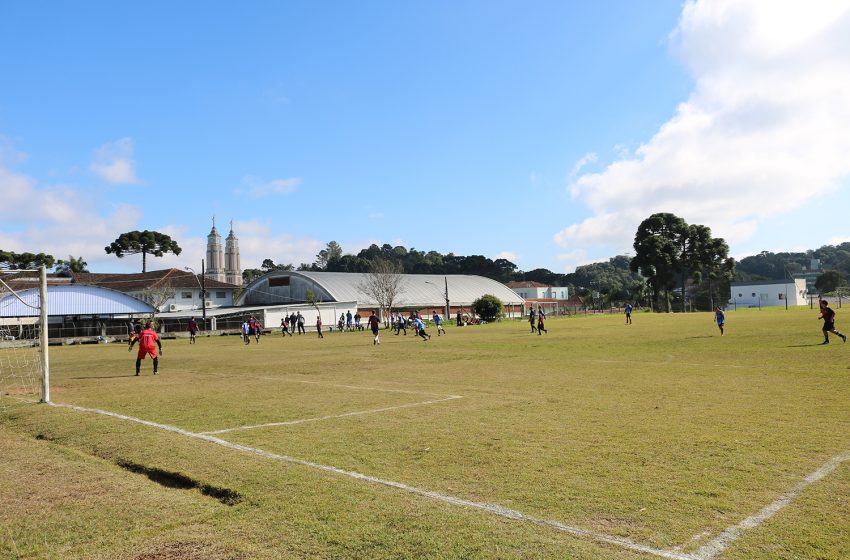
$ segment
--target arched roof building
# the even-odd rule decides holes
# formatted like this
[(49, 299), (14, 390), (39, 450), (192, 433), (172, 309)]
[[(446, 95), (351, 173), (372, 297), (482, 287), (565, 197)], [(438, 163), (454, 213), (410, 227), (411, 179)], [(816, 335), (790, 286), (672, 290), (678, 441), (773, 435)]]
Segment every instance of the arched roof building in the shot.
[[(361, 288), (367, 281), (368, 273), (322, 272), (276, 270), (254, 280), (245, 287), (243, 292), (237, 300), (235, 305), (257, 305), (290, 304), (306, 301), (307, 291), (311, 290), (319, 302), (357, 302), (359, 307), (376, 307), (378, 302)], [(497, 281), (480, 276), (464, 275), (401, 274), (402, 279), (395, 307), (404, 309), (433, 308), (445, 308), (447, 291), (451, 307), (469, 307), (477, 299), (486, 294), (494, 295), (507, 306), (523, 306), (524, 300), (513, 291)]]
[[(123, 293), (110, 289), (78, 284), (68, 285), (47, 285), (47, 307), (49, 316), (109, 316), (118, 315), (149, 314), (155, 311), (151, 305)], [(0, 294), (0, 317), (37, 317), (39, 313), (39, 288), (30, 288), (17, 293), (17, 297), (12, 294)]]

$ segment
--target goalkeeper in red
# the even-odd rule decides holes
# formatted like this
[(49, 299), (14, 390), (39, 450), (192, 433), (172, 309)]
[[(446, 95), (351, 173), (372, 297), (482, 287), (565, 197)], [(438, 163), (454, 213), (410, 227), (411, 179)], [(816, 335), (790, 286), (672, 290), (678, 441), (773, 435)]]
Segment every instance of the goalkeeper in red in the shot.
[(159, 351), (159, 355), (163, 354), (161, 343), (158, 334), (153, 330), (151, 321), (147, 321), (144, 330), (132, 341), (127, 351), (131, 351), (136, 342), (139, 342), (139, 349), (136, 361), (136, 376), (140, 375), (141, 362), (147, 354), (151, 356), (153, 363), (153, 375), (158, 374), (158, 362), (157, 347)]

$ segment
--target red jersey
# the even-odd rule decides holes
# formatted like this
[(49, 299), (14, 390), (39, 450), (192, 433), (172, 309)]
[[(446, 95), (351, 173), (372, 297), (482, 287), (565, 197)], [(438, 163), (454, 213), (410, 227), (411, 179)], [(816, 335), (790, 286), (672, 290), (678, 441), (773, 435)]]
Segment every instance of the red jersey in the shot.
[(139, 335), (139, 352), (149, 353), (155, 357), (156, 355), (156, 341), (160, 339), (157, 333), (150, 329), (144, 329)]

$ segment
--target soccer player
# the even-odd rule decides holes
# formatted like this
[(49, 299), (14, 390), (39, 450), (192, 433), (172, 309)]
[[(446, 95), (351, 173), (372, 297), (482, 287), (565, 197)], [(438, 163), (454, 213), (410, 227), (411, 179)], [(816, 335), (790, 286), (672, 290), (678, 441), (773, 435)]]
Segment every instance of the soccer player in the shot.
[(153, 329), (152, 321), (148, 321), (143, 329), (137, 337), (133, 339), (127, 351), (131, 351), (136, 342), (139, 341), (139, 349), (136, 361), (135, 372), (135, 376), (139, 376), (142, 358), (143, 360), (147, 354), (151, 356), (153, 363), (153, 375), (157, 375), (158, 371), (158, 365), (157, 346), (159, 349), (159, 355), (163, 354), (162, 348), (159, 336)]
[(142, 326), (140, 320), (136, 319), (133, 324), (133, 329), (128, 342), (128, 348), (132, 347), (133, 341), (138, 338), (138, 337), (142, 331)]
[(245, 345), (250, 345), (250, 326), (248, 320), (242, 322), (241, 330), (243, 338)]
[(725, 315), (723, 311), (720, 306), (717, 306), (715, 312), (715, 321), (719, 329), (722, 337), (724, 335)]
[(322, 322), (320, 314), (318, 317), (317, 315), (316, 326), (318, 337), (319, 338), (323, 338), (322, 327)]
[(627, 303), (625, 307), (625, 315), (626, 319), (625, 324), (632, 324), (632, 321), (631, 316), (633, 308), (631, 304), (632, 303)]
[(422, 340), (430, 340), (431, 335), (427, 334), (425, 330), (425, 326), (420, 316), (417, 315), (414, 321), (415, 321), (415, 327), (416, 333), (424, 339)]
[(400, 331), (404, 330), (404, 337), (407, 333), (407, 323), (405, 318), (402, 313), (398, 313), (397, 317), (396, 330), (396, 336), (399, 336)]
[(368, 324), (374, 336), (373, 345), (380, 345), (379, 334), (379, 320), (376, 314), (373, 311), (371, 315), (368, 319)]
[(289, 317), (285, 315), (281, 320), (281, 333), (284, 338), (288, 335), (291, 337), (292, 335), (290, 331), (289, 333)]
[(820, 300), (820, 308), (821, 314), (817, 319), (823, 319), (824, 323), (822, 329), (824, 337), (823, 345), (829, 344), (829, 333), (831, 332), (842, 338), (843, 341), (846, 342), (847, 337), (839, 331), (836, 330), (834, 322), (835, 318), (835, 313), (832, 309), (828, 307), (828, 302), (825, 300)]
[(299, 335), (304, 334), (306, 334), (305, 323), (305, 319), (303, 315), (302, 316), (300, 312), (301, 311), (297, 312), (297, 323), (298, 333)]
[(540, 336), (542, 332), (546, 332), (548, 335), (548, 331), (545, 327), (545, 314), (542, 309), (541, 309), (538, 315), (537, 328), (538, 336)]
[(534, 333), (536, 329), (535, 325), (536, 313), (535, 308), (532, 306), (529, 313), (529, 321), (531, 328), (531, 333)]
[(443, 334), (447, 334), (442, 324), (440, 315), (435, 311), (432, 317), (432, 319), (435, 325), (437, 330), (438, 336), (440, 336), (440, 335), (441, 330)]
[(190, 344), (195, 344), (196, 340), (196, 334), (198, 331), (198, 325), (195, 317), (191, 317), (191, 318), (188, 324), (188, 330), (190, 334)]

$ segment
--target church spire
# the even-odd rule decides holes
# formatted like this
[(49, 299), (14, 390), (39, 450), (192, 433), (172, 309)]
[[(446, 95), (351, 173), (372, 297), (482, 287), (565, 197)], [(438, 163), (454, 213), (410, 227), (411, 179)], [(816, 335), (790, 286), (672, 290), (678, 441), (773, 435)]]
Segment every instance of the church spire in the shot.
[(242, 285), (243, 283), (238, 243), (238, 239), (233, 230), (233, 222), (231, 219), (230, 224), (230, 231), (226, 240), (225, 257), (225, 282), (236, 285)]

